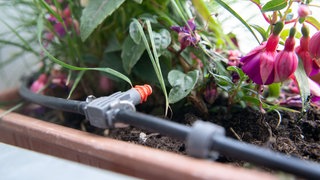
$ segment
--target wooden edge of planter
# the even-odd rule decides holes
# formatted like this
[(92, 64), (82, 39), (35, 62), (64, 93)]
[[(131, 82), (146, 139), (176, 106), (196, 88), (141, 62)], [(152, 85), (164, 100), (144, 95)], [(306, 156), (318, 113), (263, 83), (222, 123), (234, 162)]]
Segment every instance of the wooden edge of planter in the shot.
[[(256, 170), (251, 170), (220, 163), (188, 157), (143, 146), (104, 137), (50, 123), (15, 113), (9, 113), (0, 119), (0, 141), (9, 144), (62, 158), (105, 169), (141, 178), (154, 179), (262, 179), (278, 179), (277, 177), (265, 172), (261, 172)], [(17, 89), (0, 93), (0, 101), (6, 101), (19, 98)], [(0, 109), (0, 114), (6, 111)]]
[[(264, 172), (233, 167), (234, 166), (203, 160), (197, 159), (146, 147), (116, 140), (73, 129), (35, 119), (11, 112), (0, 120), (0, 141), (32, 150), (71, 160), (109, 170), (142, 178), (150, 178), (154, 179), (157, 177), (163, 179), (243, 179), (275, 179), (276, 177)], [(0, 114), (4, 111), (0, 109)]]

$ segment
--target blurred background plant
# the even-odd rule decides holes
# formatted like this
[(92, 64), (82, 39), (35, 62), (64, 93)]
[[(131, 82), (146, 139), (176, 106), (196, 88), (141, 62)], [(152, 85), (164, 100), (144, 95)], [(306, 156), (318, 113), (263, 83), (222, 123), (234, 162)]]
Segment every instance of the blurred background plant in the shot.
[[(319, 8), (319, 6), (309, 0), (271, 0), (265, 1), (253, 0), (247, 1), (263, 18), (264, 26), (249, 23), (229, 5), (237, 1), (175, 0), (54, 0), (14, 0), (1, 2), (1, 7), (14, 7), (20, 10), (17, 16), (10, 16), (16, 25), (12, 27), (5, 19), (1, 19), (2, 26), (8, 29), (0, 36), (1, 48), (12, 46), (18, 48), (17, 52), (2, 62), (0, 68), (2, 69), (26, 53), (32, 54), (38, 60), (34, 64), (38, 76), (31, 87), (36, 93), (46, 87), (42, 93), (67, 98), (83, 98), (90, 94), (107, 95), (117, 90), (125, 90), (136, 84), (150, 84), (155, 89), (152, 106), (166, 116), (172, 106), (173, 113), (186, 106), (195, 107), (201, 114), (206, 115), (215, 110), (215, 105), (224, 101), (227, 108), (238, 106), (242, 108), (249, 106), (261, 110), (291, 110), (286, 107), (301, 107), (305, 111), (309, 105), (311, 94), (313, 98), (312, 103), (319, 103), (317, 99), (320, 93), (319, 83), (307, 78), (318, 74), (317, 55), (312, 55), (309, 67), (313, 67), (313, 75), (305, 73), (306, 64), (301, 54), (298, 67), (298, 60), (293, 60), (290, 67), (287, 60), (277, 63), (291, 70), (286, 74), (282, 73), (275, 75), (275, 66), (276, 54), (286, 47), (285, 43), (291, 28), (297, 30), (289, 36), (297, 41), (302, 37), (310, 37), (320, 29), (320, 24), (308, 7)], [(226, 32), (224, 14), (228, 14), (249, 31), (255, 44), (258, 48), (245, 55), (238, 40), (243, 35)], [(270, 49), (271, 45), (262, 45), (268, 40), (273, 39), (274, 56), (267, 61), (260, 57), (260, 53), (265, 52), (264, 48)], [(303, 35), (301, 28), (310, 29), (310, 33)], [(280, 21), (285, 26), (280, 29), (274, 25)], [(271, 79), (264, 81), (272, 73)], [(253, 44), (252, 40), (244, 46)], [(244, 49), (255, 49), (250, 46)]]

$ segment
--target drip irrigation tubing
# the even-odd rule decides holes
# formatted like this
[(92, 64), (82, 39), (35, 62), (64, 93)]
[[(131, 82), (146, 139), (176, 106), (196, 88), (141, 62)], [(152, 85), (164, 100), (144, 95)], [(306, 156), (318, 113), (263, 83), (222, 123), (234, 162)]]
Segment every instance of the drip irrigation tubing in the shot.
[[(203, 124), (203, 133), (201, 129), (195, 130), (196, 128), (192, 126), (187, 126), (160, 118), (126, 109), (122, 109), (117, 106), (110, 106), (112, 107), (116, 107), (116, 109), (111, 109), (107, 116), (100, 118), (108, 122), (112, 125), (117, 122), (125, 123), (137, 127), (149, 130), (178, 139), (186, 141), (200, 141), (198, 142), (193, 142), (190, 146), (200, 143), (199, 147), (190, 147), (198, 151), (200, 147), (208, 149), (200, 149), (200, 157), (205, 158), (209, 158), (207, 151), (217, 153), (240, 160), (248, 161), (249, 162), (276, 170), (284, 171), (308, 179), (320, 179), (320, 164), (304, 160), (298, 158), (292, 157), (250, 144), (234, 140), (224, 136), (224, 129), (221, 127), (217, 128), (218, 126), (211, 123)], [(47, 107), (79, 114), (86, 115), (87, 107), (90, 102), (82, 101), (69, 100), (37, 94), (29, 90), (28, 86), (31, 82), (25, 79), (19, 91), (21, 96), (28, 101), (42, 105)], [(101, 108), (100, 111), (106, 110), (105, 108)], [(203, 140), (208, 140), (205, 142), (200, 142)], [(107, 102), (112, 104), (114, 102)], [(219, 131), (223, 129), (223, 132)]]

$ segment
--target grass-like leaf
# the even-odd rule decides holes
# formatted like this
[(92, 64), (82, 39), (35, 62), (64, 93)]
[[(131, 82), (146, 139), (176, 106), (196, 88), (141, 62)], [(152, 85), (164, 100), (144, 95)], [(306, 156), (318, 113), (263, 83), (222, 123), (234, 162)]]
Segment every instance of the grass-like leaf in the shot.
[(78, 85), (79, 83), (86, 71), (80, 71), (80, 72), (77, 76), (72, 86), (68, 96), (67, 99), (70, 99), (71, 96)]
[(11, 43), (7, 41), (6, 43), (10, 43), (10, 44), (24, 49), (29, 51), (33, 53), (36, 53), (34, 49), (32, 48), (31, 47), (27, 41), (12, 27), (7, 23), (1, 19), (0, 20), (4, 25), (10, 29), (13, 34), (14, 32), (14, 35), (24, 44), (22, 45), (18, 45), (18, 43), (11, 42)]
[(310, 89), (308, 81), (308, 78), (305, 72), (303, 64), (303, 62), (299, 57), (299, 64), (297, 69), (294, 74), (296, 78), (300, 92), (300, 94), (302, 102), (302, 111), (303, 113), (306, 109), (308, 105), (310, 96)]
[(159, 61), (158, 56), (155, 45), (153, 36), (152, 31), (151, 25), (149, 20), (146, 20), (145, 22), (147, 26), (148, 35), (149, 35), (151, 43), (151, 48), (152, 46), (153, 51), (151, 51), (150, 46), (148, 42), (147, 38), (140, 23), (139, 23), (137, 19), (133, 19), (133, 22), (135, 22), (137, 26), (139, 32), (140, 32), (142, 40), (144, 44), (149, 56), (159, 82), (162, 90), (164, 94), (165, 98), (165, 103), (166, 101), (165, 108), (165, 116), (167, 115), (169, 107), (169, 104), (168, 97), (164, 80), (161, 69)]
[(40, 15), (38, 18), (37, 23), (37, 29), (38, 41), (40, 45), (41, 48), (48, 57), (49, 59), (55, 63), (60, 65), (65, 68), (72, 70), (81, 71), (86, 71), (91, 70), (105, 72), (112, 75), (117, 77), (127, 82), (131, 85), (133, 85), (132, 84), (129, 78), (121, 73), (112, 69), (108, 68), (93, 68), (79, 67), (68, 64), (56, 58), (49, 52), (47, 50), (43, 45), (42, 42), (42, 35), (41, 37), (43, 30), (43, 16)]
[(229, 6), (224, 2), (221, 0), (216, 0), (217, 4), (218, 3), (228, 11), (242, 23), (251, 33), (255, 38), (260, 45), (260, 42), (258, 38), (254, 32), (251, 28), (249, 24), (237, 13)]

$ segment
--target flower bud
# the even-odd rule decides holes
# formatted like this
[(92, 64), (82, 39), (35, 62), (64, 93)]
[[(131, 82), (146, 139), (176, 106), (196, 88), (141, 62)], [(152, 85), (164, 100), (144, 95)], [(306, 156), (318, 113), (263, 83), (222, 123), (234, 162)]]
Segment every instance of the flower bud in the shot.
[(273, 32), (273, 35), (279, 35), (282, 30), (284, 26), (284, 23), (280, 21), (279, 21), (275, 24)]
[(311, 73), (313, 69), (313, 63), (312, 59), (308, 50), (309, 46), (310, 37), (309, 36), (309, 31), (308, 29), (304, 24), (301, 29), (301, 32), (303, 36), (300, 39), (300, 47), (299, 45), (296, 49), (296, 52), (303, 62), (304, 68), (307, 75), (310, 76)]
[(274, 82), (281, 82), (287, 79), (294, 73), (298, 66), (298, 58), (295, 52), (294, 51), (295, 42), (294, 35), (295, 30), (292, 27), (290, 34), (285, 43), (285, 45), (284, 50), (283, 50), (276, 55), (274, 66), (275, 64), (275, 75)]
[(299, 17), (304, 18), (309, 15), (311, 15), (311, 11), (307, 5), (301, 4), (303, 5), (300, 5), (298, 9), (298, 13)]

